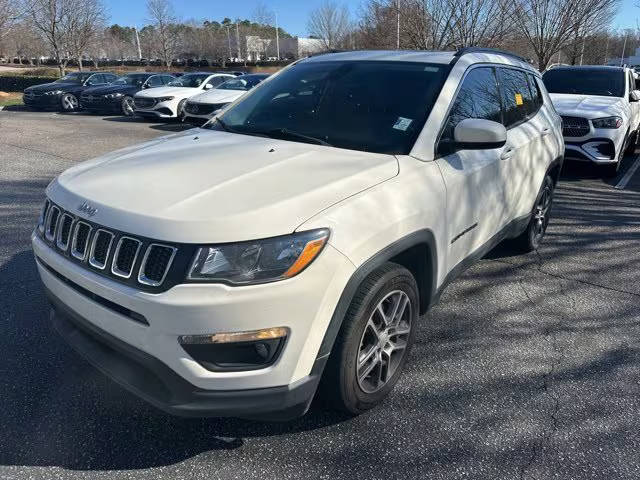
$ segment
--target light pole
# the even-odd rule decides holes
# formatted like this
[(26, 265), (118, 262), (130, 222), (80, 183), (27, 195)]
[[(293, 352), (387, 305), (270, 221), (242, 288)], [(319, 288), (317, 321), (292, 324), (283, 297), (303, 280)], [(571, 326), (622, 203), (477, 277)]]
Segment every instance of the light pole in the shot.
[(135, 27), (133, 27), (135, 32), (136, 41), (138, 54), (139, 60), (143, 59), (142, 58), (140, 42), (138, 31), (139, 30)]
[(277, 12), (275, 12), (275, 22), (276, 38), (277, 58), (278, 62), (280, 59), (279, 40), (278, 22), (277, 19)]
[(400, 47), (400, 0), (396, 0), (397, 14), (397, 45), (396, 47), (399, 51)]
[(627, 36), (625, 32), (625, 35), (623, 45), (622, 54), (620, 62), (620, 66), (622, 66), (624, 61), (624, 55), (626, 46)]

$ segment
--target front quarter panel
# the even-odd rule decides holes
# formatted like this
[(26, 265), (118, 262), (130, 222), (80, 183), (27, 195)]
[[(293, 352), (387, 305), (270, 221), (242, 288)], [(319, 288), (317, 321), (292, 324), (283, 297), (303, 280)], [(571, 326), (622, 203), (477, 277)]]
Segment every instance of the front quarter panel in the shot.
[(440, 266), (445, 265), (447, 229), (446, 218), (445, 189), (441, 174), (435, 163), (427, 163), (408, 156), (399, 156), (399, 175), (358, 194), (348, 198), (316, 215), (301, 225), (298, 230), (327, 227), (331, 230), (330, 244), (345, 255), (357, 267), (363, 265), (366, 261), (393, 243), (420, 230), (429, 230), (435, 235), (436, 253), (436, 286), (440, 285), (446, 274)]

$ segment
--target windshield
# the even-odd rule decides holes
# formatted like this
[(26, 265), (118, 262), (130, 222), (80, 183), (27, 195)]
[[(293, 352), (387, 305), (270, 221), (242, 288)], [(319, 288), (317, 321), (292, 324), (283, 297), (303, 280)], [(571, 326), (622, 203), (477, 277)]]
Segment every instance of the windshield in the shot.
[(211, 75), (207, 74), (186, 74), (168, 83), (168, 85), (173, 86), (183, 87), (196, 88), (200, 87), (205, 80)]
[(114, 85), (123, 85), (142, 86), (147, 79), (148, 79), (150, 75), (144, 74), (130, 74), (118, 78), (118, 79), (113, 82)]
[(245, 91), (249, 90), (266, 78), (265, 76), (244, 76), (241, 78), (236, 78), (228, 81), (224, 83), (217, 87), (218, 89), (229, 90), (240, 90)]
[(63, 77), (55, 81), (55, 83), (83, 83), (94, 73), (85, 73), (75, 72), (66, 75)]
[(625, 91), (624, 74), (622, 70), (573, 68), (571, 69), (553, 69), (544, 73), (543, 78), (544, 83), (549, 93), (588, 95), (623, 97)]
[(329, 62), (312, 61), (296, 64), (270, 80), (224, 113), (219, 121), (211, 124), (210, 128), (222, 128), (236, 133), (259, 135), (377, 153), (408, 154), (425, 122), (445, 78), (446, 66), (421, 63), (363, 61)]

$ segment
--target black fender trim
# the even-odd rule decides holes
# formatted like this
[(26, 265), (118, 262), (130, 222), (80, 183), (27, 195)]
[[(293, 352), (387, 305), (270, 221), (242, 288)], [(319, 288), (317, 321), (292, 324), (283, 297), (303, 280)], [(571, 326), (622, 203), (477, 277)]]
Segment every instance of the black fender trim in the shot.
[(318, 359), (329, 355), (339, 331), (348, 308), (359, 286), (368, 275), (383, 264), (399, 254), (411, 248), (422, 244), (426, 245), (430, 254), (429, 260), (431, 267), (431, 272), (425, 272), (431, 279), (427, 297), (423, 298), (425, 292), (420, 292), (421, 302), (428, 301), (425, 310), (430, 306), (436, 290), (437, 268), (436, 242), (432, 230), (424, 229), (412, 233), (398, 240), (379, 251), (357, 268), (348, 281), (337, 304), (326, 331), (318, 353)]

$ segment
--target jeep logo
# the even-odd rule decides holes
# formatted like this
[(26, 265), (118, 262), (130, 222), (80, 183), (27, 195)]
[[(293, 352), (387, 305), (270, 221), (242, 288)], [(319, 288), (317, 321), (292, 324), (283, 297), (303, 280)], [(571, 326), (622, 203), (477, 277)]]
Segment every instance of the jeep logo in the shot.
[(92, 207), (86, 202), (85, 202), (80, 205), (79, 204), (78, 210), (79, 212), (84, 213), (90, 217), (94, 216), (97, 212), (96, 208)]

